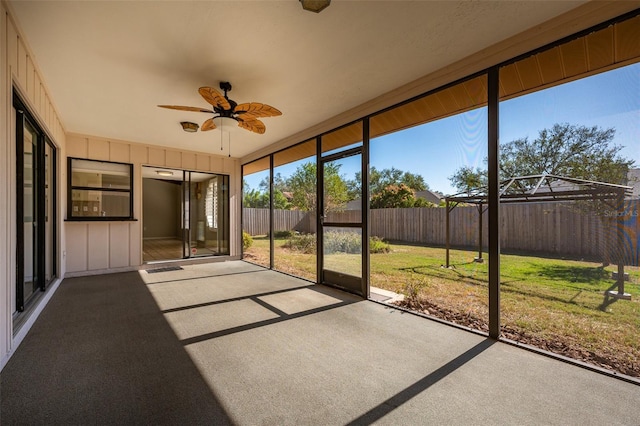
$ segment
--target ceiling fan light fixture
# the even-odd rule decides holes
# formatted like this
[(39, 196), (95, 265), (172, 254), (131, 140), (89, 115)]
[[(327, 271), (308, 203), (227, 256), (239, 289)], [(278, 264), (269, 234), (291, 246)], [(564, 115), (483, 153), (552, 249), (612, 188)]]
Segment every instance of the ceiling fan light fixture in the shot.
[(184, 131), (187, 132), (192, 133), (197, 132), (198, 128), (199, 127), (197, 123), (182, 121), (184, 122), (180, 122), (181, 125)]
[(303, 8), (305, 10), (317, 13), (321, 12), (323, 10), (331, 4), (331, 0), (300, 0)]
[(219, 116), (212, 119), (217, 129), (228, 132), (236, 128), (238, 124), (237, 120), (230, 117)]

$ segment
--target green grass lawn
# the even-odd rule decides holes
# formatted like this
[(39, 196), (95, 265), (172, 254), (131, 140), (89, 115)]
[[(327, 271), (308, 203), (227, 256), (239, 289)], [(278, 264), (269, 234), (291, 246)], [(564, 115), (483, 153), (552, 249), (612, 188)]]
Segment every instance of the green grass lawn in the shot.
[[(501, 282), (501, 325), (514, 334), (524, 333), (534, 340), (560, 341), (582, 352), (608, 359), (613, 357), (627, 364), (625, 372), (640, 376), (640, 268), (626, 267), (631, 279), (625, 283), (625, 292), (632, 294), (632, 300), (617, 300), (604, 296), (605, 290), (614, 289), (615, 283), (610, 274), (618, 269), (613, 265), (605, 267), (598, 263), (519, 255), (502, 254), (500, 260)], [(405, 244), (391, 244), (391, 253), (371, 254), (370, 285), (401, 293), (413, 292), (415, 296), (434, 305), (463, 316), (478, 318), (484, 321), (488, 318), (487, 255), (484, 263), (473, 262), (476, 251), (451, 250), (451, 268), (445, 268), (445, 249)], [(282, 247), (286, 240), (275, 240), (275, 269), (312, 280), (316, 278), (316, 259), (314, 254), (300, 254)], [(254, 238), (254, 244), (247, 252), (249, 259), (268, 266), (268, 238)]]

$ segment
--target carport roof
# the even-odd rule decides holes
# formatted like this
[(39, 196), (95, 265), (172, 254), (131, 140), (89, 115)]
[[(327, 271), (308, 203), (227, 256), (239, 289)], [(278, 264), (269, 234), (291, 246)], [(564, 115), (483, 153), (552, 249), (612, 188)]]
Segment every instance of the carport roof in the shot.
[[(615, 199), (620, 196), (631, 196), (633, 188), (629, 186), (587, 180), (550, 174), (540, 174), (514, 177), (500, 181), (500, 203), (567, 201), (590, 200), (606, 200)], [(487, 186), (472, 189), (467, 192), (445, 197), (448, 202), (479, 204), (486, 204), (488, 200)]]

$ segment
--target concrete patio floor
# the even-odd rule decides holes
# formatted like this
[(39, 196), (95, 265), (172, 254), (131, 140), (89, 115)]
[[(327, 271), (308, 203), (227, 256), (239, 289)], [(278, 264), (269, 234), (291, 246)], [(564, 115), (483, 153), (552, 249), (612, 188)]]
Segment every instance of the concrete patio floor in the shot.
[(145, 271), (65, 279), (19, 348), (0, 374), (0, 424), (141, 424), (338, 425), (351, 424), (556, 425), (640, 425), (640, 386), (616, 379), (350, 295), (240, 261), (182, 266), (182, 270), (151, 273)]

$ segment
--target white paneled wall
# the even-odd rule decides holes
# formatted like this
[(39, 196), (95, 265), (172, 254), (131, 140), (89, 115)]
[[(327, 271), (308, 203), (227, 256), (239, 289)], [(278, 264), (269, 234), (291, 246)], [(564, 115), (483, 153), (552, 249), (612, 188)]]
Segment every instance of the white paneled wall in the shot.
[(69, 157), (128, 163), (134, 164), (134, 221), (84, 222), (65, 222), (66, 235), (66, 270), (68, 274), (74, 275), (135, 268), (142, 264), (142, 166), (153, 166), (230, 175), (230, 198), (231, 256), (240, 256), (240, 242), (238, 229), (240, 221), (240, 165), (237, 159), (201, 153), (179, 151), (155, 146), (123, 141), (117, 141), (81, 135), (67, 135), (66, 153)]

